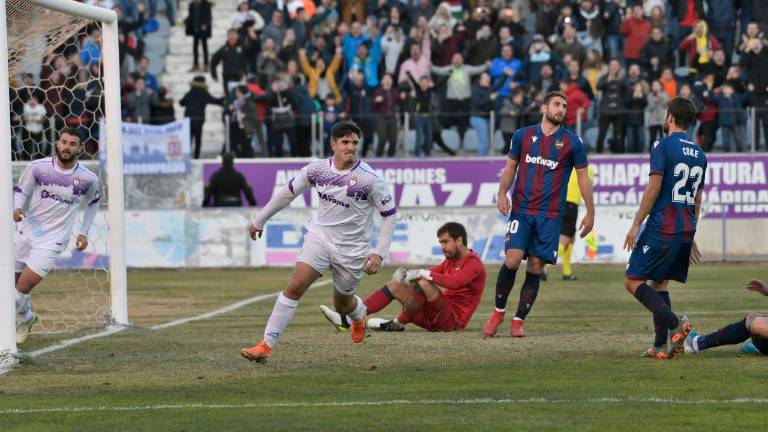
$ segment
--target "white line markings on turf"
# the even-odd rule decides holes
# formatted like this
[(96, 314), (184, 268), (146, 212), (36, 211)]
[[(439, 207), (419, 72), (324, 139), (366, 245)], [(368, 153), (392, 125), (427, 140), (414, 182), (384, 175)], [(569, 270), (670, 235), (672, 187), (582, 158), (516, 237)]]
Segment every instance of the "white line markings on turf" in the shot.
[[(219, 309), (196, 316), (177, 320), (162, 324), (150, 327), (151, 330), (159, 330), (184, 324), (193, 321), (207, 319), (235, 310), (239, 308), (271, 298), (277, 297), (282, 291), (266, 294), (257, 296), (237, 302)], [(326, 285), (332, 283), (331, 278), (314, 283), (309, 288), (313, 288)]]
[[(208, 319), (226, 313), (230, 312), (245, 306), (263, 301), (272, 298), (277, 297), (282, 291), (255, 296), (203, 314), (191, 317), (180, 319), (150, 327), (150, 330), (160, 330), (185, 324), (194, 321)], [(60, 350), (79, 343), (94, 339), (112, 335), (120, 332), (130, 327), (122, 326), (111, 326), (103, 331), (82, 337), (65, 340), (50, 346), (23, 354), (33, 358), (41, 355)], [(326, 285), (332, 283), (332, 279), (327, 279), (316, 282), (310, 286), (310, 289)]]
[(633, 398), (605, 397), (603, 398), (566, 399), (531, 398), (525, 399), (495, 399), (489, 398), (467, 399), (386, 400), (372, 401), (340, 401), (318, 402), (255, 403), (233, 404), (208, 404), (200, 403), (121, 406), (64, 407), (32, 408), (13, 408), (0, 410), (0, 415), (15, 414), (60, 413), (142, 411), (158, 411), (200, 409), (264, 409), (287, 408), (323, 408), (377, 406), (421, 405), (498, 405), (521, 404), (561, 404), (584, 403), (593, 404), (618, 403), (696, 405), (711, 405), (730, 404), (734, 405), (751, 404), (764, 405), (768, 404), (767, 398), (707, 399), (691, 400), (671, 398)]

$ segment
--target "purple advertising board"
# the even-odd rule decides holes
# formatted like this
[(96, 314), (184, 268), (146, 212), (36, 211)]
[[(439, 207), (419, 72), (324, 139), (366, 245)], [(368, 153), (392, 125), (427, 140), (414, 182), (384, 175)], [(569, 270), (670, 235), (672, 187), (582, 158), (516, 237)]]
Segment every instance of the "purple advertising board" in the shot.
[[(371, 160), (369, 164), (392, 184), (398, 207), (455, 207), (494, 206), (500, 173), (506, 160), (501, 158), (465, 158), (402, 160), (391, 159)], [(709, 155), (704, 189), (705, 217), (751, 218), (756, 217), (768, 217), (768, 183), (766, 179), (768, 168), (768, 154), (751, 155)], [(595, 172), (594, 194), (596, 206), (638, 205), (648, 181), (649, 161), (647, 156), (612, 157), (608, 156), (592, 156), (589, 161)], [(259, 161), (238, 161), (235, 168), (243, 173), (253, 189), (258, 205), (265, 205), (276, 189), (285, 186), (307, 161)], [(303, 200), (297, 198), (292, 205), (297, 207), (316, 206), (318, 197), (306, 191)], [(206, 163), (203, 167), (203, 177), (206, 184), (215, 170), (220, 167), (220, 163)]]

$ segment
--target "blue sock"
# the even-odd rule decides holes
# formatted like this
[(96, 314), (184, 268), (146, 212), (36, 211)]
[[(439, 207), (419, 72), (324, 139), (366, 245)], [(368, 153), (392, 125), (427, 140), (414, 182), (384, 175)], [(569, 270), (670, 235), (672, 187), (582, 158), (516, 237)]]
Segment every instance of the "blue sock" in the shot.
[(520, 299), (515, 317), (524, 320), (530, 311), (536, 299), (540, 286), (541, 274), (535, 274), (530, 272), (526, 272), (526, 276), (520, 293)]
[[(666, 344), (668, 336), (668, 328), (664, 326), (662, 322), (654, 315), (653, 319), (655, 334), (654, 347), (658, 348), (662, 347)], [(657, 292), (662, 298), (666, 305), (671, 309), (671, 300), (668, 291), (661, 291)]]
[(511, 292), (514, 285), (517, 269), (510, 269), (503, 263), (499, 272), (497, 279), (496, 286), (495, 307), (499, 310), (505, 310), (506, 308), (507, 300)]
[(668, 329), (674, 329), (680, 323), (677, 317), (672, 311), (669, 306), (665, 303), (662, 296), (657, 293), (654, 289), (645, 283), (642, 283), (637, 289), (634, 294), (634, 295), (659, 321), (662, 325)]
[(702, 350), (716, 347), (724, 345), (731, 345), (738, 344), (747, 340), (750, 336), (749, 332), (746, 326), (746, 319), (728, 325), (712, 333), (698, 337), (697, 342), (699, 350)]

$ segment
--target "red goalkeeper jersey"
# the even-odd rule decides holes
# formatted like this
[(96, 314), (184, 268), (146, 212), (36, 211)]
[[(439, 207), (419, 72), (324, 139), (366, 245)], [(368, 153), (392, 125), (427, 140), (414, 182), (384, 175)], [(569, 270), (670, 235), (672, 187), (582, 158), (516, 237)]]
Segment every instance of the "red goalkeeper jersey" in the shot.
[(443, 294), (446, 300), (454, 309), (459, 328), (463, 329), (467, 325), (481, 300), (486, 281), (485, 269), (483, 263), (473, 250), (464, 257), (451, 260), (446, 260), (431, 269), (433, 283), (443, 288)]

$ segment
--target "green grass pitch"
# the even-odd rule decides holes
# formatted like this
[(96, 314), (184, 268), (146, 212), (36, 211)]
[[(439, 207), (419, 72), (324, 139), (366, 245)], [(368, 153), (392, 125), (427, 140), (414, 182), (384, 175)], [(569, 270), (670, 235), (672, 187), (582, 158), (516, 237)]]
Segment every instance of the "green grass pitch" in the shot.
[[(0, 431), (95, 430), (201, 431), (226, 430), (390, 431), (401, 430), (650, 430), (762, 430), (766, 422), (768, 358), (743, 355), (735, 345), (666, 362), (638, 357), (652, 339), (652, 316), (623, 289), (623, 266), (575, 266), (579, 281), (563, 282), (558, 268), (553, 268), (526, 323), (528, 338), (510, 339), (506, 322), (501, 337), (482, 339), (481, 327), (491, 310), (497, 266), (488, 266), (488, 284), (480, 307), (466, 331), (450, 334), (428, 333), (411, 326), (404, 333), (373, 333), (364, 345), (352, 345), (349, 333), (337, 333), (323, 318), (317, 306), (331, 303), (331, 285), (311, 289), (302, 300), (295, 317), (267, 366), (248, 362), (239, 356), (239, 349), (259, 341), (275, 300), (271, 298), (207, 320), (196, 321), (162, 330), (150, 330), (153, 325), (201, 314), (246, 298), (281, 290), (291, 270), (130, 271), (129, 276), (130, 313), (136, 328), (22, 361), (22, 366), (0, 377)], [(674, 310), (688, 313), (696, 329), (707, 332), (743, 317), (751, 310), (768, 310), (768, 300), (743, 288), (749, 277), (767, 278), (764, 264), (705, 264), (692, 267), (687, 285), (673, 284), (670, 289)], [(380, 275), (364, 277), (360, 292), (364, 295), (386, 283), (393, 269), (385, 269)], [(22, 349), (27, 352), (55, 343), (64, 336), (33, 334)], [(509, 305), (514, 309), (522, 280), (520, 274)], [(398, 312), (394, 303), (377, 316), (392, 317)], [(47, 291), (43, 284), (33, 297), (43, 301)]]

